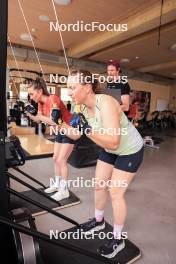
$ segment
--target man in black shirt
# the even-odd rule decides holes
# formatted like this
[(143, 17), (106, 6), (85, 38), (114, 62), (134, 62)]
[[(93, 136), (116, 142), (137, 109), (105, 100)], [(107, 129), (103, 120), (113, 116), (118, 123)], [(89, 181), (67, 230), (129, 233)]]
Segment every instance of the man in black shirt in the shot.
[(119, 89), (121, 92), (121, 107), (124, 112), (128, 112), (129, 110), (130, 92), (130, 87), (127, 80), (127, 76), (120, 76), (119, 74), (121, 71), (119, 62), (116, 60), (110, 60), (107, 64), (107, 77), (108, 81), (107, 84), (107, 89)]

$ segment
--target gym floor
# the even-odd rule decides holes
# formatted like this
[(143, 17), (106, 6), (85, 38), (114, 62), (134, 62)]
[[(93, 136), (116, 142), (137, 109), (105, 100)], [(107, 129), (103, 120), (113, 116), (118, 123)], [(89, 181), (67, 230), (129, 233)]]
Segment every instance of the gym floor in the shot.
[[(165, 140), (160, 146), (160, 149), (155, 149), (145, 148), (144, 162), (131, 185), (126, 195), (128, 210), (128, 215), (124, 231), (127, 231), (129, 239), (137, 245), (142, 250), (142, 257), (136, 262), (140, 264), (174, 264), (176, 257), (175, 244), (176, 222), (176, 212), (175, 208), (176, 194), (175, 190), (176, 188), (175, 174), (176, 168), (176, 131), (168, 131), (163, 134), (161, 133), (157, 135)], [(80, 223), (84, 222), (94, 215), (94, 209), (93, 188), (72, 188), (71, 190), (81, 199), (81, 204), (60, 210), (61, 213), (72, 218)], [(49, 177), (53, 177), (54, 173), (52, 158), (28, 161), (21, 169), (38, 179), (47, 185)], [(49, 234), (49, 229), (62, 231), (72, 226), (56, 217), (47, 213), (36, 217), (36, 222), (38, 230)], [(69, 166), (70, 177), (73, 179), (83, 176), (87, 179), (91, 179), (94, 175), (95, 167), (79, 169)], [(112, 212), (110, 200), (108, 201), (105, 215), (106, 221), (112, 224)], [(12, 187), (19, 191), (27, 190), (19, 185), (12, 181)]]

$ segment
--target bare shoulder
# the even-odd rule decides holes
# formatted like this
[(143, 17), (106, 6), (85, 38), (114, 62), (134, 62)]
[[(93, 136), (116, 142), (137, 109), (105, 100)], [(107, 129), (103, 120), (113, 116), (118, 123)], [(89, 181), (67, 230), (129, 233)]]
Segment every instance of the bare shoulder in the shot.
[(117, 109), (119, 112), (121, 108), (120, 109), (120, 105), (118, 101), (111, 96), (107, 95), (104, 94), (101, 98), (100, 104), (100, 108), (103, 110), (104, 109)]

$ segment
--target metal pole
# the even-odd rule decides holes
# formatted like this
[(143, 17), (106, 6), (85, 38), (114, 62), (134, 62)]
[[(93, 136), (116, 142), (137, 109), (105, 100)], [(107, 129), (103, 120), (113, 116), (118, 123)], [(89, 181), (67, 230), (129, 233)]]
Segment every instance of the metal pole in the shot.
[[(0, 216), (8, 218), (8, 196), (6, 188), (6, 184), (7, 180), (6, 181), (5, 166), (5, 137), (7, 133), (7, 119), (6, 96), (6, 75), (7, 53), (7, 35), (8, 13), (8, 0), (1, 0), (0, 3)], [(11, 231), (6, 225), (0, 224), (0, 230), (1, 256), (2, 260), (4, 257), (8, 263), (8, 256), (10, 256), (10, 251), (12, 247)], [(8, 251), (9, 255), (5, 255)]]
[(79, 223), (78, 223), (72, 219), (57, 212), (52, 209), (51, 209), (48, 207), (32, 199), (8, 187), (7, 188), (8, 192), (28, 202), (29, 203), (34, 205), (54, 215), (72, 224), (78, 226), (76, 227), (80, 227)]

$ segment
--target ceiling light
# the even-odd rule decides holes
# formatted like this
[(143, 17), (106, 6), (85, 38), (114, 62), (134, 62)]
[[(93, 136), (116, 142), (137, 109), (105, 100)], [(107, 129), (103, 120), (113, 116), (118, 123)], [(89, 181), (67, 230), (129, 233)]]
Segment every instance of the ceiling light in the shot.
[(170, 46), (170, 50), (175, 51), (176, 51), (176, 43), (175, 43)]
[(136, 55), (135, 59), (139, 59), (138, 55), (137, 57)]
[(33, 41), (34, 38), (35, 37), (27, 33), (24, 33), (20, 35), (20, 38), (25, 41), (31, 41), (31, 37)]
[(61, 5), (69, 5), (71, 2), (71, 0), (54, 0), (56, 4)]
[(39, 17), (39, 21), (40, 20), (44, 22), (50, 21), (49, 20), (49, 16), (45, 15), (40, 15)]
[(126, 58), (122, 58), (120, 61), (120, 63), (129, 63), (130, 61), (130, 59)]
[(31, 30), (32, 32), (36, 32), (38, 30), (36, 28), (32, 28)]

